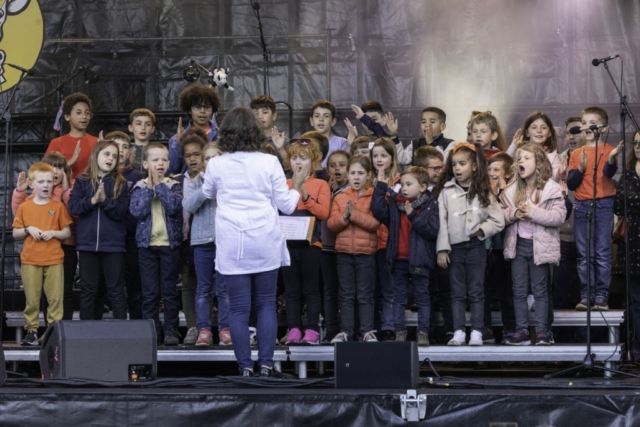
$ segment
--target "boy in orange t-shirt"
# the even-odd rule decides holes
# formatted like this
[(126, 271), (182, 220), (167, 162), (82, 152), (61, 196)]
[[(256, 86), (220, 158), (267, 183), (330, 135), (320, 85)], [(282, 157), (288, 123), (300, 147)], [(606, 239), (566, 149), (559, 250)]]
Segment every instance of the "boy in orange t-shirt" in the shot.
[[(616, 148), (602, 140), (596, 145), (595, 132), (602, 134), (608, 130), (608, 116), (605, 110), (596, 106), (583, 109), (581, 116), (582, 128), (594, 128), (582, 131), (587, 145), (572, 151), (569, 163), (569, 170), (566, 182), (568, 189), (574, 192), (575, 201), (574, 214), (574, 231), (578, 260), (577, 268), (581, 284), (581, 299), (575, 310), (582, 311), (587, 310), (587, 304), (592, 304), (592, 310), (609, 310), (608, 301), (609, 287), (611, 279), (611, 234), (613, 227), (613, 201), (615, 194), (613, 178), (617, 170), (617, 156), (624, 147), (622, 142)], [(590, 245), (590, 263), (587, 259), (587, 239), (590, 221), (594, 221), (594, 231)], [(594, 172), (596, 178), (594, 217), (590, 219), (594, 194)], [(590, 277), (590, 295), (587, 294), (587, 281)]]
[(25, 240), (21, 254), (21, 276), (27, 304), (24, 311), (26, 336), (20, 344), (34, 346), (38, 345), (37, 333), (39, 322), (38, 318), (41, 295), (43, 288), (48, 301), (47, 320), (49, 324), (63, 317), (64, 272), (63, 267), (64, 255), (60, 241), (70, 237), (71, 233), (69, 226), (73, 221), (63, 203), (52, 200), (54, 168), (45, 162), (38, 162), (30, 167), (28, 172), (29, 184), (35, 195), (33, 199), (28, 200), (19, 206), (13, 224), (13, 237), (17, 240)]

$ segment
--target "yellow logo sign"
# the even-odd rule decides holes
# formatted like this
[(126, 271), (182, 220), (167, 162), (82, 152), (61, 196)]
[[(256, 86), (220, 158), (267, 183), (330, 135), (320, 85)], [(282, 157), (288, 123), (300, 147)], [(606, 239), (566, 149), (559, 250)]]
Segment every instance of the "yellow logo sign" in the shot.
[(0, 0), (0, 93), (9, 90), (19, 82), (22, 73), (18, 70), (10, 67), (6, 64), (12, 64), (29, 70), (35, 65), (42, 48), (44, 37), (44, 28), (41, 8), (36, 0)]

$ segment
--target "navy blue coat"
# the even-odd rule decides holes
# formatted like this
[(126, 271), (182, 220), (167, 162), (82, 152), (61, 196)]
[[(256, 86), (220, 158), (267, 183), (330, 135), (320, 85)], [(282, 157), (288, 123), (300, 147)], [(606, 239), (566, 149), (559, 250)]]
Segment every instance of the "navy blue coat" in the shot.
[[(410, 233), (409, 266), (412, 274), (427, 276), (436, 265), (436, 240), (440, 226), (438, 201), (429, 195), (426, 203), (411, 212), (408, 218), (411, 222), (412, 228)], [(386, 252), (386, 260), (392, 273), (397, 258), (400, 221), (401, 212), (398, 208), (396, 201), (397, 194), (383, 182), (378, 182), (374, 190), (371, 206), (371, 211), (374, 217), (389, 229)]]
[[(130, 195), (133, 189), (133, 186), (139, 181), (144, 178), (143, 174), (139, 171), (130, 167), (126, 167), (121, 173), (127, 181), (127, 185), (129, 194)], [(135, 236), (137, 224), (137, 220), (127, 209), (127, 215), (124, 220), (127, 233), (127, 239), (135, 239)]]
[(125, 252), (126, 229), (123, 221), (128, 213), (129, 199), (129, 190), (125, 186), (117, 199), (113, 199), (113, 194), (115, 182), (110, 175), (105, 176), (103, 180), (106, 198), (102, 203), (92, 205), (91, 200), (98, 187), (94, 189), (88, 176), (83, 174), (77, 177), (70, 195), (68, 206), (69, 213), (76, 216), (76, 232), (77, 250), (81, 251), (104, 252)]

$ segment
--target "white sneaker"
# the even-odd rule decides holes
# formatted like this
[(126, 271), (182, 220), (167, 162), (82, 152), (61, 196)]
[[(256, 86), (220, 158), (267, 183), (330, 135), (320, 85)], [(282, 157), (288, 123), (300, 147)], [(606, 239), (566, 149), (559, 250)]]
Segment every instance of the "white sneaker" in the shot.
[(344, 332), (339, 332), (331, 341), (331, 343), (334, 344), (340, 342), (344, 342), (348, 341), (348, 337), (346, 333)]
[(376, 342), (378, 341), (376, 335), (374, 333), (378, 331), (373, 330), (366, 333), (365, 334), (363, 338), (363, 341), (366, 342)]
[(472, 346), (479, 346), (483, 345), (482, 331), (472, 330), (471, 334), (470, 335), (469, 345)]
[(447, 345), (452, 346), (458, 346), (465, 345), (466, 341), (466, 334), (465, 332), (460, 330), (456, 330), (453, 337), (448, 343)]

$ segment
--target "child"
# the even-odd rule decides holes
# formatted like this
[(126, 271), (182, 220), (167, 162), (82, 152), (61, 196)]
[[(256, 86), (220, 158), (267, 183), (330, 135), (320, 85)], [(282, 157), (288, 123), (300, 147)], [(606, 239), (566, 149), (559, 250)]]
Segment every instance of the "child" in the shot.
[(63, 318), (63, 286), (64, 278), (63, 262), (64, 254), (59, 241), (70, 238), (71, 234), (69, 226), (72, 222), (65, 206), (59, 201), (51, 200), (55, 172), (52, 166), (44, 162), (38, 162), (30, 167), (28, 172), (29, 186), (33, 189), (34, 197), (19, 206), (13, 222), (13, 239), (24, 240), (23, 248), (20, 256), (21, 264), (21, 277), (26, 299), (24, 314), (26, 335), (20, 345), (38, 346), (37, 332), (39, 324), (39, 309), (42, 290), (44, 290), (48, 304), (47, 317), (48, 325)]
[[(513, 304), (513, 288), (511, 278), (511, 263), (505, 260), (503, 253), (504, 247), (504, 237), (506, 229), (486, 240), (489, 244), (487, 251), (487, 262), (484, 291), (485, 293), (483, 343), (495, 343), (495, 338), (492, 331), (491, 298), (496, 299), (500, 305), (503, 327), (503, 342), (514, 333), (516, 329), (515, 316)], [(513, 158), (504, 152), (499, 152), (488, 158), (488, 173), (493, 194), (498, 198), (507, 187), (507, 183), (513, 178)]]
[[(575, 309), (582, 311), (587, 309), (587, 304), (593, 304), (593, 310), (608, 310), (608, 298), (611, 275), (611, 231), (613, 227), (613, 200), (615, 193), (613, 178), (617, 170), (616, 157), (623, 147), (621, 142), (616, 148), (601, 140), (596, 144), (594, 132), (602, 134), (608, 130), (608, 115), (602, 108), (596, 106), (583, 109), (581, 116), (581, 127), (606, 125), (596, 131), (588, 130), (583, 132), (586, 145), (572, 152), (569, 164), (569, 171), (566, 181), (569, 190), (574, 191), (575, 203), (575, 238), (578, 255), (578, 273), (581, 283), (581, 299)], [(587, 235), (589, 231), (589, 216), (592, 211), (591, 202), (594, 195), (594, 174), (595, 172), (596, 205), (594, 209), (593, 227), (594, 233), (591, 241), (590, 260), (587, 266)], [(588, 273), (591, 279), (591, 295), (587, 295), (587, 287)]]
[[(190, 224), (192, 217), (188, 211), (183, 210), (183, 222), (182, 226), (183, 238), (181, 256), (182, 287), (181, 289), (182, 303), (187, 329), (187, 333), (183, 341), (184, 345), (195, 345), (199, 335), (199, 328), (197, 327), (196, 298), (197, 281), (194, 260), (194, 252), (190, 240)], [(194, 127), (185, 132), (181, 138), (179, 146), (181, 155), (188, 168), (184, 174), (172, 176), (172, 179), (181, 183), (183, 191), (183, 200), (188, 197), (191, 190), (190, 184), (198, 177), (202, 167), (202, 154), (204, 147), (207, 143), (207, 135), (201, 130)]]
[(126, 158), (129, 160), (129, 166), (142, 173), (144, 170), (142, 166), (142, 149), (149, 144), (150, 137), (155, 131), (156, 118), (154, 113), (145, 108), (140, 108), (134, 110), (130, 115), (130, 124), (128, 125), (128, 129), (133, 135), (134, 139), (134, 143), (130, 145), (130, 138), (128, 143), (130, 150), (130, 157)]
[[(374, 295), (374, 305), (375, 325), (381, 327), (381, 341), (392, 341), (396, 339), (396, 335), (394, 327), (393, 301), (394, 286), (387, 261), (386, 249), (388, 234), (387, 225), (383, 224), (377, 229), (378, 243), (378, 250), (376, 254), (376, 264), (378, 272), (376, 289)], [(394, 144), (389, 138), (379, 138), (374, 141), (371, 151), (372, 161), (378, 180), (383, 179), (386, 185), (390, 187), (396, 192), (400, 192), (400, 179)], [(377, 315), (381, 312), (382, 318)]]
[(521, 129), (515, 134), (513, 142), (506, 153), (513, 156), (516, 150), (524, 141), (537, 143), (541, 145), (545, 151), (553, 168), (553, 178), (557, 183), (559, 180), (558, 173), (560, 165), (560, 158), (557, 152), (557, 139), (555, 129), (549, 116), (543, 112), (536, 111), (530, 114), (526, 119)]
[(178, 281), (180, 261), (180, 249), (182, 241), (182, 187), (180, 183), (165, 176), (170, 165), (167, 148), (161, 144), (151, 143), (143, 149), (143, 165), (148, 172), (148, 178), (139, 181), (134, 187), (131, 195), (130, 212), (138, 221), (136, 232), (136, 241), (138, 246), (143, 296), (143, 319), (153, 319), (156, 325), (156, 332), (160, 338), (159, 304), (161, 296), (164, 301), (164, 346), (178, 346), (180, 336), (178, 332), (179, 317), (179, 303), (176, 285)]
[(69, 212), (77, 217), (76, 239), (79, 256), (80, 279), (82, 284), (80, 310), (80, 320), (96, 320), (96, 302), (101, 299), (99, 295), (101, 282), (105, 284), (115, 319), (127, 319), (127, 313), (124, 283), (126, 230), (124, 220), (128, 212), (129, 195), (126, 181), (119, 171), (118, 166), (119, 148), (114, 141), (104, 140), (98, 142), (93, 148), (86, 171), (76, 178), (69, 201)]
[(517, 172), (514, 182), (506, 189), (501, 197), (505, 222), (508, 226), (504, 241), (504, 258), (512, 260), (512, 272), (514, 303), (516, 319), (516, 331), (505, 343), (509, 345), (530, 345), (527, 296), (530, 282), (535, 301), (536, 345), (550, 345), (548, 318), (548, 296), (549, 264), (559, 264), (560, 256), (560, 242), (558, 228), (565, 219), (566, 211), (562, 189), (552, 178), (552, 167), (542, 146), (534, 143), (520, 145), (516, 152)]
[(332, 339), (332, 343), (349, 341), (353, 340), (354, 328), (354, 301), (358, 300), (360, 326), (364, 342), (377, 342), (373, 324), (374, 317), (373, 302), (375, 259), (374, 255), (377, 249), (377, 237), (376, 232), (380, 223), (371, 215), (370, 207), (373, 191), (370, 185), (372, 178), (372, 165), (368, 157), (354, 156), (349, 161), (348, 170), (350, 187), (334, 199), (328, 224), (330, 230), (336, 233), (337, 266), (339, 283), (341, 332)]
[(443, 132), (446, 128), (446, 115), (444, 111), (437, 107), (425, 107), (421, 113), (421, 128), (423, 136), (419, 138), (412, 140), (412, 144), (415, 162), (415, 152), (420, 148), (424, 146), (430, 146), (438, 149), (442, 152), (454, 141), (444, 137)]
[(371, 208), (374, 217), (389, 228), (385, 262), (389, 267), (392, 278), (393, 293), (392, 300), (395, 341), (405, 341), (407, 334), (405, 322), (405, 307), (407, 303), (407, 290), (410, 277), (415, 291), (415, 297), (418, 308), (418, 325), (417, 340), (419, 346), (429, 346), (428, 338), (430, 317), (429, 277), (436, 264), (435, 241), (438, 235), (439, 217), (437, 202), (427, 190), (429, 183), (427, 170), (413, 165), (401, 175), (402, 193), (397, 193), (387, 185), (382, 168), (378, 170), (379, 176), (374, 192)]
[(363, 103), (361, 107), (352, 104), (352, 109), (356, 114), (356, 118), (362, 122), (363, 128), (368, 136), (374, 136), (378, 138), (385, 137), (389, 137), (395, 146), (397, 153), (398, 165), (401, 169), (406, 165), (410, 165), (412, 160), (412, 144), (406, 150), (404, 146), (398, 138), (397, 134), (398, 130), (398, 121), (394, 117), (392, 113), (387, 113), (385, 116), (381, 103), (371, 100)]
[[(216, 251), (215, 238), (215, 223), (216, 201), (205, 197), (202, 190), (203, 180), (203, 175), (201, 171), (190, 184), (189, 194), (182, 201), (184, 210), (192, 215), (191, 234), (191, 246), (193, 246), (195, 270), (197, 281), (195, 305), (198, 335), (195, 346), (209, 346), (213, 343), (211, 328), (211, 304), (212, 294), (216, 293), (218, 300), (218, 330), (219, 344), (224, 346), (232, 344), (229, 329), (229, 305), (228, 294), (220, 276), (215, 273), (215, 255)], [(204, 159), (203, 163), (204, 169), (210, 159), (221, 154), (219, 149), (214, 144), (210, 143), (205, 145), (202, 151)], [(197, 138), (197, 134), (189, 138)], [(190, 140), (186, 138), (185, 145)]]
[[(329, 344), (332, 338), (340, 332), (338, 310), (338, 294), (339, 286), (337, 269), (336, 264), (336, 257), (335, 244), (336, 236), (328, 227), (328, 219), (324, 219), (321, 224), (321, 232), (322, 252), (320, 257), (323, 286), (325, 333), (324, 344)], [(351, 156), (348, 152), (338, 150), (329, 155), (327, 163), (327, 171), (329, 175), (329, 184), (331, 191), (331, 204), (335, 197), (342, 193), (349, 187), (347, 167)]]
[(98, 138), (88, 134), (86, 131), (92, 116), (91, 107), (91, 101), (85, 94), (79, 93), (73, 93), (64, 98), (62, 110), (65, 121), (69, 124), (70, 129), (69, 133), (60, 137), (53, 139), (47, 148), (46, 153), (54, 151), (60, 152), (67, 160), (72, 173), (71, 180), (83, 173), (88, 164), (90, 153)]
[(279, 161), (282, 163), (287, 156), (286, 149), (287, 144), (284, 137), (284, 133), (280, 134), (282, 137), (275, 140), (271, 138), (274, 133), (278, 134), (278, 129), (274, 125), (274, 123), (277, 119), (277, 114), (275, 101), (269, 95), (260, 95), (253, 98), (250, 103), (250, 107), (254, 112), (258, 118), (262, 126), (263, 132), (266, 139), (274, 148)]
[[(125, 274), (124, 278), (125, 282), (127, 304), (129, 315), (129, 320), (142, 319), (142, 293), (138, 254), (138, 250), (135, 239), (135, 235), (137, 222), (136, 218), (127, 210), (127, 214), (124, 221), (126, 230), (126, 238), (125, 247), (126, 251), (125, 260)], [(130, 195), (134, 185), (143, 178), (143, 174), (138, 170), (130, 166), (126, 166), (128, 162), (133, 156), (130, 147), (130, 138), (126, 133), (119, 131), (114, 131), (106, 135), (106, 140), (113, 140), (119, 146), (119, 156), (118, 169), (127, 182), (127, 191)], [(142, 165), (141, 157), (138, 164)]]
[[(320, 235), (320, 221), (327, 219), (329, 215), (331, 193), (328, 183), (313, 176), (314, 166), (321, 162), (322, 156), (318, 143), (314, 139), (293, 138), (289, 142), (285, 164), (285, 168), (289, 168), (294, 172), (301, 173), (307, 177), (300, 189), (301, 198), (298, 202), (296, 209), (291, 215), (296, 216), (313, 216), (316, 220), (311, 242), (303, 241), (286, 241), (291, 260), (290, 266), (281, 267), (282, 276), (285, 287), (286, 310), (288, 327), (289, 331), (285, 343), (286, 345), (299, 343), (314, 345), (319, 344), (319, 318), (321, 307), (321, 301), (319, 281), (321, 248)], [(301, 314), (302, 309), (301, 294), (307, 306), (307, 328), (303, 336), (301, 331), (302, 327)], [(286, 183), (290, 189), (294, 186), (290, 178)]]
[[(64, 260), (63, 264), (64, 272), (64, 287), (63, 320), (72, 320), (73, 316), (73, 284), (77, 267), (77, 258), (75, 234), (75, 226), (72, 222), (69, 226), (72, 235), (67, 239), (61, 241), (61, 246), (64, 253)], [(70, 183), (71, 172), (65, 158), (61, 153), (53, 151), (44, 155), (42, 161), (54, 167), (53, 190), (51, 193), (51, 199), (64, 204), (67, 209), (70, 192)], [(13, 215), (15, 216), (19, 206), (27, 200), (35, 198), (35, 192), (27, 197), (27, 189), (29, 185), (26, 174), (20, 171), (17, 184), (12, 196), (11, 207)]]
[(470, 122), (472, 135), (473, 135), (473, 143), (480, 145), (483, 149), (487, 158), (487, 159), (499, 152), (506, 150), (506, 141), (501, 127), (496, 117), (491, 112), (487, 111), (473, 116)]
[(324, 135), (328, 140), (329, 145), (327, 154), (323, 156), (322, 167), (327, 168), (327, 159), (334, 151), (341, 150), (347, 151), (349, 149), (349, 145), (346, 139), (332, 134), (332, 129), (335, 125), (337, 121), (337, 110), (334, 104), (327, 100), (319, 100), (314, 103), (311, 110), (310, 123), (314, 130)]
[[(188, 87), (181, 92), (179, 98), (179, 105), (182, 111), (186, 113), (191, 119), (187, 127), (184, 131), (188, 131), (192, 127), (204, 131), (209, 142), (217, 140), (218, 134), (218, 127), (215, 119), (215, 115), (219, 109), (221, 104), (220, 98), (216, 90), (199, 82)], [(184, 133), (182, 127), (182, 118), (180, 116), (177, 133), (169, 141), (169, 157), (170, 167), (169, 172), (173, 174), (185, 173), (188, 168), (180, 153), (180, 149), (179, 140)]]
[(483, 282), (486, 263), (486, 251), (484, 241), (504, 229), (504, 218), (495, 197), (491, 192), (484, 153), (480, 146), (461, 142), (454, 147), (446, 163), (446, 177), (435, 189), (434, 193), (438, 194), (440, 225), (437, 241), (438, 265), (449, 270), (454, 328), (454, 336), (447, 344), (455, 346), (464, 345), (466, 341), (465, 324), (465, 301), (468, 296), (471, 313), (471, 323), (472, 329), (469, 345), (483, 345), (482, 335), (484, 306)]
[(361, 136), (356, 138), (355, 138), (353, 142), (350, 147), (350, 156), (362, 155), (370, 158), (370, 148), (373, 144), (370, 138), (365, 136)]

